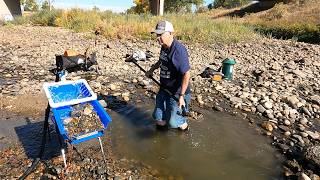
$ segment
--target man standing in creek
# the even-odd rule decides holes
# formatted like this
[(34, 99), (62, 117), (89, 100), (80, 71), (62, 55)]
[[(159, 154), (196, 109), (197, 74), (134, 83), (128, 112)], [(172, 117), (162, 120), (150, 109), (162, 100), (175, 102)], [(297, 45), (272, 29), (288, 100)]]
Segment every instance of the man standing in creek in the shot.
[[(161, 48), (159, 60), (158, 62), (151, 66), (150, 70), (146, 72), (146, 76), (151, 77), (154, 70), (160, 68), (160, 82), (161, 86), (156, 96), (156, 103), (155, 108), (153, 113), (153, 117), (156, 121), (157, 128), (171, 127), (169, 128), (177, 128), (183, 130), (187, 130), (188, 128), (187, 118), (184, 116), (182, 111), (188, 111), (191, 96), (190, 93), (190, 67), (187, 49), (184, 45), (175, 39), (173, 34), (174, 30), (173, 26), (170, 22), (166, 21), (161, 21), (157, 23), (155, 30), (152, 33), (157, 35), (157, 40), (162, 47)], [(167, 92), (163, 89), (166, 89), (171, 92), (171, 95)], [(173, 95), (179, 100), (177, 101), (171, 96)]]

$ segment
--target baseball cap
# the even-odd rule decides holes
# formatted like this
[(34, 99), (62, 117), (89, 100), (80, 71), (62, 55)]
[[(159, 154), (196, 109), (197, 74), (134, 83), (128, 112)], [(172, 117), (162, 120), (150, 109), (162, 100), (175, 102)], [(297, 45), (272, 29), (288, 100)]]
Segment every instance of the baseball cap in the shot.
[(150, 33), (163, 34), (165, 32), (174, 32), (174, 29), (172, 23), (171, 23), (168, 21), (159, 21), (156, 26), (155, 30)]

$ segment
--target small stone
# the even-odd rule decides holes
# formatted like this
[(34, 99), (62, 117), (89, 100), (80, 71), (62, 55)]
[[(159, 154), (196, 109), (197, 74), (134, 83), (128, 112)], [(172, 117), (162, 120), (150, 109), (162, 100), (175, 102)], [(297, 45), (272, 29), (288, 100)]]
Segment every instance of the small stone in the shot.
[(304, 144), (305, 143), (300, 135), (294, 134), (293, 137), (297, 139), (297, 141), (298, 139), (300, 143)]
[(238, 97), (231, 97), (230, 100), (231, 102), (236, 103), (241, 103), (242, 101), (242, 99)]
[(264, 103), (264, 107), (267, 109), (271, 109), (273, 107), (272, 103), (267, 101), (267, 102)]
[(295, 105), (299, 108), (303, 106), (305, 105), (301, 102), (299, 102)]
[(284, 122), (285, 125), (289, 126), (291, 124), (289, 120), (286, 119)]
[(283, 134), (288, 137), (289, 136), (292, 134), (288, 131), (287, 131)]
[(299, 177), (299, 180), (311, 180), (306, 174), (302, 173), (301, 173)]
[(258, 112), (263, 113), (267, 110), (263, 107), (263, 106), (259, 104), (257, 107)]
[(92, 109), (91, 109), (87, 107), (84, 109), (84, 110), (83, 114), (86, 115), (90, 115), (92, 113)]
[(309, 121), (305, 118), (302, 118), (300, 121), (301, 124), (306, 125), (308, 122)]
[(304, 131), (305, 130), (305, 126), (304, 126), (301, 124), (297, 125), (299, 126), (299, 130), (302, 131)]
[(272, 133), (268, 131), (266, 134), (267, 136), (271, 136), (272, 134)]
[(295, 108), (297, 104), (299, 101), (297, 97), (295, 96), (289, 96), (287, 97), (287, 101), (288, 101), (290, 106), (294, 108)]
[(99, 104), (100, 103), (102, 107), (106, 108), (107, 106), (107, 102), (104, 100), (99, 100)]
[(302, 107), (302, 109), (303, 113), (304, 113), (310, 117), (312, 116), (312, 115), (309, 110), (305, 107)]
[(117, 86), (113, 84), (110, 84), (110, 89), (112, 90), (116, 90), (117, 88)]
[(258, 102), (258, 98), (256, 97), (250, 97), (250, 100), (253, 102)]
[(123, 97), (124, 101), (128, 102), (130, 99), (130, 98), (126, 96), (127, 97)]
[(267, 113), (267, 117), (270, 119), (273, 119), (274, 117), (273, 113)]
[(307, 137), (309, 135), (305, 132), (302, 132), (300, 133), (302, 137)]
[(266, 130), (270, 132), (274, 131), (273, 130), (273, 127), (271, 122), (266, 121), (262, 123), (262, 127)]
[(220, 90), (224, 88), (218, 84), (215, 88), (216, 90)]
[(306, 131), (307, 134), (313, 139), (319, 139), (320, 138), (320, 134), (318, 132)]
[(290, 130), (289, 127), (282, 125), (280, 125), (279, 128), (280, 129), (285, 132)]

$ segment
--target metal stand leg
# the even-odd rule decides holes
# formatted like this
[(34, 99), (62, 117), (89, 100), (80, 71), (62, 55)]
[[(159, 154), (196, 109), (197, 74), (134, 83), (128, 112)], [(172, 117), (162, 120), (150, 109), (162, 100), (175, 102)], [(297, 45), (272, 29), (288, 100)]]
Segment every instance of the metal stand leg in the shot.
[(59, 142), (59, 146), (61, 149), (61, 154), (63, 158), (64, 164), (65, 169), (67, 166), (66, 160), (65, 149), (63, 147), (63, 142), (61, 138), (59, 130), (57, 124), (55, 123), (56, 130), (57, 136)]
[(63, 158), (64, 164), (65, 169), (67, 166), (66, 160), (65, 151), (64, 149), (61, 149), (61, 153)]
[(102, 153), (105, 164), (107, 164), (106, 158), (103, 147), (101, 139), (101, 137), (98, 137), (99, 142)]

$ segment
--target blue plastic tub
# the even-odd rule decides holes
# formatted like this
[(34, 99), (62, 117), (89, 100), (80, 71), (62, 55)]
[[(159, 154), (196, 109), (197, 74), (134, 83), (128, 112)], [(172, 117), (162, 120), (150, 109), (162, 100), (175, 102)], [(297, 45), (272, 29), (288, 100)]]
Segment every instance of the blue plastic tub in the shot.
[(63, 139), (67, 141), (71, 144), (76, 144), (95, 138), (100, 137), (104, 134), (104, 130), (108, 127), (109, 122), (111, 122), (111, 118), (101, 105), (97, 100), (93, 100), (93, 101), (86, 102), (89, 103), (93, 106), (94, 110), (97, 114), (98, 115), (100, 120), (103, 125), (103, 129), (97, 130), (96, 131), (81, 135), (73, 138), (68, 135), (68, 133), (65, 128), (63, 122), (64, 119), (71, 117), (71, 113), (73, 110), (72, 106), (64, 106), (56, 108), (51, 108), (54, 116), (53, 122), (56, 123), (60, 134), (62, 135)]
[(51, 107), (54, 108), (71, 105), (78, 104), (84, 102), (92, 101), (97, 99), (97, 97), (88, 84), (85, 79), (79, 79), (81, 80), (73, 81), (65, 81), (49, 83), (44, 83), (43, 88), (45, 92)]

